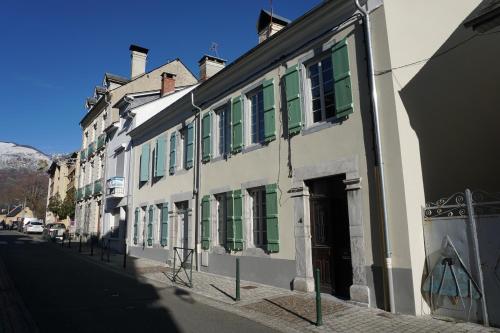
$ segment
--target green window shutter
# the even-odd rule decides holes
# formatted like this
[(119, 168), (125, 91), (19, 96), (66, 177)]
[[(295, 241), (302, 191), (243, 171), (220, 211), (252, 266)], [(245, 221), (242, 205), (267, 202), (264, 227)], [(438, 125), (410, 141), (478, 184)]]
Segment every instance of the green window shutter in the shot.
[(234, 218), (233, 222), (234, 228), (233, 226), (234, 238), (234, 250), (241, 250), (243, 249), (242, 216), (243, 211), (242, 192), (241, 190), (234, 190), (233, 193), (233, 218)]
[(148, 246), (152, 246), (153, 242), (153, 226), (154, 214), (154, 210), (153, 206), (150, 206), (149, 211), (149, 216), (147, 228), (147, 240)]
[(161, 177), (165, 175), (165, 138), (162, 136), (156, 139), (156, 154), (155, 173), (154, 177)]
[(302, 125), (302, 117), (300, 99), (299, 71), (299, 66), (295, 64), (295, 66), (288, 68), (284, 76), (287, 107), (288, 117), (288, 134), (293, 135), (299, 133), (301, 129)]
[(203, 115), (202, 120), (202, 161), (204, 162), (208, 162), (211, 158), (211, 113), (208, 112)]
[(140, 181), (143, 182), (147, 182), (149, 179), (149, 167), (150, 151), (150, 147), (149, 143), (142, 145), (142, 149), (140, 161)]
[(226, 243), (229, 250), (235, 250), (235, 238), (234, 215), (234, 193), (231, 191), (226, 193)]
[(268, 252), (279, 252), (279, 236), (278, 213), (277, 187), (275, 183), (270, 185), (266, 185), (266, 216), (267, 238), (267, 248)]
[(176, 163), (176, 132), (175, 132), (171, 134), (170, 139), (170, 144), (169, 169), (169, 174), (172, 175), (175, 173)]
[(344, 39), (332, 47), (332, 58), (334, 82), (336, 115), (338, 117), (343, 117), (353, 112), (353, 107), (350, 72), (349, 63), (347, 41)]
[(210, 233), (210, 197), (209, 195), (205, 195), (202, 199), (202, 208), (201, 206), (202, 212), (201, 216), (202, 214), (201, 229), (202, 227), (201, 236), (201, 245), (202, 249), (207, 250), (209, 249), (210, 245), (210, 238), (211, 240)]
[(243, 114), (242, 101), (241, 97), (237, 97), (232, 100), (231, 106), (232, 104), (231, 110), (232, 132), (232, 154), (240, 152), (243, 146)]
[(263, 94), (264, 116), (264, 142), (270, 142), (276, 138), (275, 129), (275, 109), (274, 88), (273, 79), (264, 81), (263, 86)]
[(133, 228), (133, 243), (136, 244), (138, 243), (138, 228), (139, 212), (139, 208), (136, 208), (135, 213), (134, 223)]
[(165, 203), (162, 205), (161, 212), (160, 241), (161, 246), (166, 246), (168, 242), (168, 203)]
[(189, 123), (187, 127), (187, 136), (186, 141), (187, 139), (186, 148), (186, 168), (188, 169), (193, 167), (194, 147), (194, 125), (193, 123)]

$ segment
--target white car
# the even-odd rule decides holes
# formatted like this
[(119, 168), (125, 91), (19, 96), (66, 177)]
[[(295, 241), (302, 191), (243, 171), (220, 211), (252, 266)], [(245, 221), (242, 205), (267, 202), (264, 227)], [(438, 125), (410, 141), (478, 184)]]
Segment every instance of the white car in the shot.
[(30, 221), (24, 225), (24, 232), (27, 233), (43, 233), (43, 223), (39, 221)]

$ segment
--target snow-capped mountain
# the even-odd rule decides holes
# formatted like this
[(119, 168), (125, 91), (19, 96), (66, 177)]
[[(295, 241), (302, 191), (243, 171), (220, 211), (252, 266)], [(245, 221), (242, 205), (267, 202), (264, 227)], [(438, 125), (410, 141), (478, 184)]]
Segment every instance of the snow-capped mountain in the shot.
[(34, 170), (48, 166), (51, 160), (50, 156), (47, 155), (33, 147), (24, 145), (20, 145), (9, 142), (0, 142), (0, 169), (15, 169), (26, 168)]

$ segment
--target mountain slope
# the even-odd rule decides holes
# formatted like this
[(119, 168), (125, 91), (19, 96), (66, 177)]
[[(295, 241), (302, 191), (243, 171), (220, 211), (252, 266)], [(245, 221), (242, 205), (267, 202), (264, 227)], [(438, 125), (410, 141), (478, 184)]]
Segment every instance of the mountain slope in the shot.
[(28, 169), (35, 170), (41, 167), (49, 165), (51, 158), (42, 152), (30, 146), (19, 145), (9, 142), (0, 142), (0, 169)]

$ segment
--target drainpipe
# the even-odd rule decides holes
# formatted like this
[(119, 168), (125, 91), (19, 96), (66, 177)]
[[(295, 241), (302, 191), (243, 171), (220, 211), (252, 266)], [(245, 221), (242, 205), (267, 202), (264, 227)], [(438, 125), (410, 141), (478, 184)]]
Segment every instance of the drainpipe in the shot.
[(389, 234), (389, 225), (387, 213), (387, 206), (385, 180), (384, 163), (382, 149), (379, 112), (377, 89), (374, 71), (374, 62), (372, 44), (372, 38), (370, 24), (370, 13), (359, 4), (359, 0), (354, 0), (356, 6), (362, 15), (366, 45), (367, 59), (367, 63), (369, 74), (369, 80), (371, 91), (371, 97), (374, 126), (374, 133), (376, 156), (376, 164), (379, 170), (378, 175), (380, 186), (380, 195), (382, 207), (382, 213), (385, 253), (385, 266), (387, 281), (387, 285), (389, 300), (389, 308), (390, 312), (395, 313), (394, 294), (394, 288), (392, 270), (392, 253), (391, 242)]
[(198, 246), (200, 220), (199, 211), (199, 193), (201, 178), (200, 168), (201, 166), (200, 152), (201, 132), (201, 125), (200, 116), (202, 109), (194, 104), (194, 94), (195, 93), (191, 92), (191, 100), (192, 106), (196, 109), (195, 114), (196, 141), (196, 157), (194, 177), (195, 177), (194, 184), (193, 194), (195, 197), (195, 246), (196, 270), (200, 272), (200, 268), (198, 256)]

